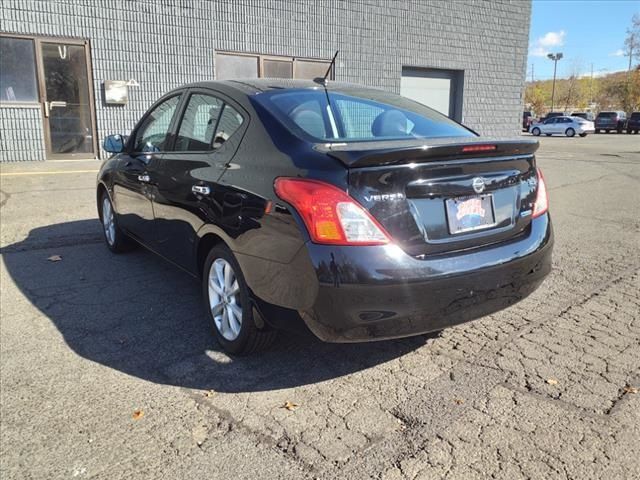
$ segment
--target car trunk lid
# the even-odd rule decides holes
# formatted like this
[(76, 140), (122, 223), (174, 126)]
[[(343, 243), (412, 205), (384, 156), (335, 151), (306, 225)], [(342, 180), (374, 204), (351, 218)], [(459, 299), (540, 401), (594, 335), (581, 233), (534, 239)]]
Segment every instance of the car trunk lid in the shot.
[(524, 233), (530, 223), (537, 186), (534, 151), (539, 147), (537, 141), (527, 139), (510, 141), (480, 139), (475, 137), (406, 142), (375, 142), (327, 145), (323, 147), (327, 154), (341, 161), (348, 169), (349, 194), (367, 209), (405, 251), (416, 256), (463, 250), (508, 240)]

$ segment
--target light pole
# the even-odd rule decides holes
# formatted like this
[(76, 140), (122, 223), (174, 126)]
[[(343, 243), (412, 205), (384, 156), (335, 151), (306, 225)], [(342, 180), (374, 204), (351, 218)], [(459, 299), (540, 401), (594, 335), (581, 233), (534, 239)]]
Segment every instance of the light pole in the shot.
[(555, 90), (556, 76), (557, 62), (564, 57), (562, 53), (558, 53), (554, 54), (550, 53), (546, 56), (553, 61), (554, 61), (554, 72), (552, 88), (552, 96), (551, 111), (552, 113), (554, 108)]

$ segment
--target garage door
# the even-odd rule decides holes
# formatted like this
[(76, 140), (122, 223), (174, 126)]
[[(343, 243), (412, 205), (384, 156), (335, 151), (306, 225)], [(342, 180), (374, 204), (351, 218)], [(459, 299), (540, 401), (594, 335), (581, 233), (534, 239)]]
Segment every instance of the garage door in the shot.
[(463, 71), (453, 70), (428, 69), (409, 67), (403, 67), (402, 72), (400, 94), (430, 107), (458, 121), (462, 120), (462, 85)]

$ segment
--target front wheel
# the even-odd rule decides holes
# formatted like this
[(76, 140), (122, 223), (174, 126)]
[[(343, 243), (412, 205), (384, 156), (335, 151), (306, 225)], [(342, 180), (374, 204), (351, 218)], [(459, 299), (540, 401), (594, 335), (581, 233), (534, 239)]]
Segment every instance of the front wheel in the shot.
[(565, 132), (565, 133), (567, 137), (574, 137), (575, 135), (575, 130), (572, 128), (568, 128)]
[(253, 304), (251, 300), (249, 289), (244, 279), (240, 266), (231, 251), (223, 245), (216, 245), (210, 252), (205, 262), (203, 273), (202, 287), (209, 319), (211, 320), (215, 336), (223, 349), (229, 353), (243, 355), (266, 349), (274, 340), (277, 332), (266, 325), (258, 327), (255, 321)]
[(131, 249), (134, 245), (133, 241), (122, 232), (118, 225), (116, 215), (110, 198), (106, 191), (102, 195), (100, 217), (102, 224), (104, 237), (108, 248), (115, 253), (121, 253)]
[(533, 128), (531, 132), (533, 136), (540, 136), (541, 132), (539, 128), (535, 127), (537, 128)]

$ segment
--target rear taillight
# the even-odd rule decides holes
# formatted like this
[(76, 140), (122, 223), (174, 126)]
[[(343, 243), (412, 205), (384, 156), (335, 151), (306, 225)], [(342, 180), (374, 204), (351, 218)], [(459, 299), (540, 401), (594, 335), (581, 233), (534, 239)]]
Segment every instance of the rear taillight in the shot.
[(543, 175), (540, 169), (538, 167), (537, 172), (538, 182), (537, 193), (532, 215), (533, 219), (542, 215), (548, 211), (548, 195)]
[(381, 245), (390, 243), (390, 238), (383, 228), (367, 211), (345, 192), (334, 186), (320, 181), (306, 179), (290, 178), (281, 177), (276, 179), (274, 185), (276, 194), (283, 200), (291, 204), (302, 218), (314, 243), (341, 245)]
[(483, 152), (494, 151), (498, 148), (497, 147), (496, 145), (467, 145), (469, 146), (464, 146), (462, 149), (462, 153), (468, 153)]

